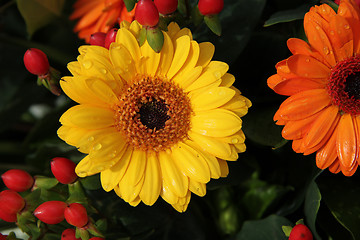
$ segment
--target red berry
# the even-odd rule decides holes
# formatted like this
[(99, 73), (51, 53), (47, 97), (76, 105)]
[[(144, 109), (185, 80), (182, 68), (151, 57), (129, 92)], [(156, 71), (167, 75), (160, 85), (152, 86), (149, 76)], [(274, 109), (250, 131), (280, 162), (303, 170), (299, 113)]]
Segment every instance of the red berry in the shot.
[(76, 233), (75, 229), (72, 229), (68, 228), (70, 229), (66, 229), (62, 232), (61, 236), (61, 240), (81, 240), (81, 238), (76, 238)]
[(289, 239), (290, 240), (313, 240), (313, 236), (311, 232), (308, 228), (308, 227), (302, 224), (298, 224), (296, 225), (295, 225), (290, 234)]
[(30, 48), (25, 52), (23, 60), (26, 68), (29, 72), (35, 75), (44, 75), (48, 73), (50, 68), (47, 56), (44, 52), (38, 49), (34, 48)]
[(14, 191), (18, 192), (22, 192), (27, 190), (31, 188), (34, 182), (33, 178), (30, 174), (23, 170), (17, 169), (12, 169), (7, 171), (1, 176), (4, 183), (8, 188)]
[(2, 211), (0, 208), (0, 219), (5, 221), (8, 222), (16, 222), (17, 220), (17, 214), (15, 213), (12, 214), (8, 213), (4, 212), (6, 211)]
[(158, 10), (160, 14), (166, 15), (175, 12), (177, 8), (178, 4), (178, 0), (154, 0), (154, 3)]
[(88, 221), (88, 217), (86, 209), (82, 204), (76, 203), (71, 203), (65, 210), (64, 215), (67, 222), (72, 225), (80, 228), (86, 225)]
[(198, 8), (201, 14), (204, 15), (214, 15), (219, 13), (222, 11), (224, 4), (224, 0), (199, 0), (198, 4)]
[(91, 34), (90, 39), (90, 45), (102, 46), (103, 48), (105, 45), (105, 41), (106, 33), (101, 32), (98, 32)]
[(118, 30), (117, 28), (113, 28), (106, 34), (105, 41), (105, 45), (104, 43), (105, 48), (109, 49), (110, 44), (113, 42), (115, 42), (116, 38), (116, 35)]
[(137, 20), (141, 25), (145, 26), (152, 27), (157, 25), (159, 21), (159, 12), (154, 3), (152, 0), (139, 0), (136, 6), (135, 11), (135, 20)]
[(1, 211), (9, 215), (12, 215), (17, 213), (24, 208), (25, 204), (25, 200), (16, 192), (12, 190), (5, 190), (1, 192), (0, 193), (0, 211)]
[(60, 201), (47, 201), (38, 206), (33, 212), (36, 217), (43, 222), (49, 224), (57, 224), (64, 220), (64, 211), (67, 206), (68, 205), (64, 202)]
[(4, 235), (0, 233), (0, 240), (6, 240), (6, 239), (8, 235)]
[(63, 184), (67, 184), (75, 182), (77, 178), (75, 171), (76, 164), (70, 160), (66, 158), (60, 157), (56, 157), (52, 159), (51, 164), (51, 170), (53, 174), (58, 181)]

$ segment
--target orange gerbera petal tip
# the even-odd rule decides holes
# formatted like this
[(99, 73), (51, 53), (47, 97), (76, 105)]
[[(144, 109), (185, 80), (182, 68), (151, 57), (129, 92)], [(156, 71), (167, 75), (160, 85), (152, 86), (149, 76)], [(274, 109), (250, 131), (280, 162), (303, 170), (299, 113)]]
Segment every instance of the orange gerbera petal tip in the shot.
[(74, 32), (78, 33), (79, 38), (84, 39), (88, 43), (90, 39), (91, 34), (97, 32), (101, 32), (106, 33), (117, 24), (120, 24), (120, 22), (125, 20), (129, 22), (133, 21), (134, 17), (134, 9), (130, 12), (128, 12), (123, 1), (124, 0), (77, 0), (73, 6), (74, 10), (70, 17), (71, 20), (78, 19), (78, 21), (74, 28)]
[(280, 62), (276, 65), (277, 73), (268, 78), (268, 86), (278, 94), (289, 96), (281, 105), (274, 118), (278, 125), (285, 125), (282, 133), (283, 137), (289, 140), (293, 140), (293, 151), (306, 155), (316, 152), (316, 164), (321, 169), (327, 168), (334, 173), (342, 172), (346, 177), (354, 174), (360, 162), (360, 31), (360, 9), (354, 0), (341, 0), (337, 13), (327, 4), (312, 7), (304, 18), (304, 27), (308, 42), (298, 39), (289, 39), (287, 43), (289, 50), (294, 54), (287, 59)]

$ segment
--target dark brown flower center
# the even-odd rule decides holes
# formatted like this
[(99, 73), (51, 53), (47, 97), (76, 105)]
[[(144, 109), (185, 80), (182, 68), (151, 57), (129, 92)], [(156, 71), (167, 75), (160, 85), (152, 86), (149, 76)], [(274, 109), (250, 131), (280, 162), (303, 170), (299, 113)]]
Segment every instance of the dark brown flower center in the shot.
[(156, 100), (150, 100), (149, 102), (145, 103), (143, 103), (139, 110), (140, 118), (141, 123), (147, 127), (149, 129), (156, 130), (163, 129), (165, 126), (166, 121), (170, 119), (170, 116), (167, 115), (168, 108), (163, 100), (158, 101)]
[(141, 76), (130, 85), (128, 85), (126, 90), (120, 98), (120, 103), (114, 107), (115, 113), (116, 128), (124, 135), (128, 143), (133, 147), (140, 150), (157, 152), (165, 150), (187, 137), (187, 134), (190, 129), (190, 119), (192, 112), (190, 101), (187, 95), (182, 89), (172, 82), (155, 77)]
[(360, 57), (356, 56), (351, 58), (344, 60), (340, 62), (332, 69), (327, 87), (328, 88), (328, 92), (332, 99), (332, 103), (339, 106), (340, 110), (349, 114), (356, 115), (360, 113)]

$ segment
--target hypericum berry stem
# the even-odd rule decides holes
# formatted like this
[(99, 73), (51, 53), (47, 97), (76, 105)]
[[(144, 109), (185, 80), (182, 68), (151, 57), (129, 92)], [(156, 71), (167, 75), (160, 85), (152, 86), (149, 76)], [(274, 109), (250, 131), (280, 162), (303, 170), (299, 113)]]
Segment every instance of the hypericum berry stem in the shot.
[(31, 73), (39, 76), (48, 74), (50, 67), (46, 54), (42, 51), (36, 48), (29, 48), (25, 53), (23, 58), (26, 69)]
[(157, 25), (159, 21), (159, 12), (157, 8), (152, 0), (139, 0), (136, 6), (135, 11), (135, 19), (142, 25), (146, 27), (153, 27)]
[(76, 164), (70, 160), (66, 158), (60, 157), (56, 157), (51, 160), (51, 170), (53, 174), (58, 181), (63, 184), (69, 184), (75, 182), (77, 178), (75, 171)]
[(33, 177), (30, 174), (23, 170), (17, 169), (11, 169), (2, 174), (1, 177), (5, 185), (10, 189), (17, 192), (21, 192), (25, 191), (29, 189), (33, 186), (34, 181)]

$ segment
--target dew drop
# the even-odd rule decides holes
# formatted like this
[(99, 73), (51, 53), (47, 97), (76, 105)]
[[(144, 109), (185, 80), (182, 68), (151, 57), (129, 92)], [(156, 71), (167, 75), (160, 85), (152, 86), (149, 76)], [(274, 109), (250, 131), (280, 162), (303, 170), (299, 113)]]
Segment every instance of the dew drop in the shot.
[(323, 49), (324, 52), (327, 56), (330, 52), (329, 48), (325, 46)]
[(83, 62), (83, 65), (85, 69), (90, 69), (92, 65), (92, 62), (89, 60), (87, 60)]
[(332, 35), (334, 35), (335, 34), (333, 30), (331, 30), (330, 33)]
[(311, 61), (309, 60), (311, 59), (307, 58), (304, 60), (309, 63)]
[(94, 141), (94, 137), (92, 136), (91, 135), (88, 139), (89, 142)]
[(103, 146), (99, 143), (95, 145), (94, 144), (93, 150), (97, 151), (101, 149), (102, 147)]
[(314, 27), (318, 30), (320, 30), (320, 27), (318, 26)]
[(100, 69), (100, 72), (104, 74), (107, 74), (107, 70), (105, 69)]
[(349, 29), (351, 27), (347, 24), (345, 25), (344, 26), (345, 29)]
[(222, 76), (220, 72), (216, 71), (215, 70), (214, 75), (217, 79), (220, 78), (222, 77), (220, 76)]
[(239, 142), (240, 141), (236, 138), (234, 138), (230, 141), (234, 144), (235, 144)]

